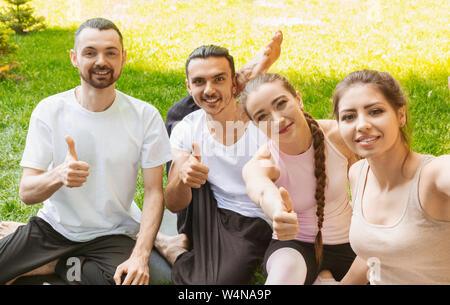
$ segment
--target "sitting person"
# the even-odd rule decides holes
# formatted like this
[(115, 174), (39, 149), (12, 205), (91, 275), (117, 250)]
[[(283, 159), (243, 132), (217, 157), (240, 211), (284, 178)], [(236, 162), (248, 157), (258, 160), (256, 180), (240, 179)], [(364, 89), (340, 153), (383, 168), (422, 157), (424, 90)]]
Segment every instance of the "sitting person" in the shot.
[(250, 81), (241, 95), (241, 100), (248, 116), (270, 139), (253, 157), (244, 167), (243, 174), (249, 196), (257, 206), (261, 207), (266, 215), (273, 221), (274, 235), (266, 252), (263, 266), (267, 276), (266, 284), (313, 284), (321, 270), (328, 270), (337, 281), (343, 278), (356, 257), (349, 244), (348, 235), (352, 210), (349, 202), (347, 170), (359, 158), (347, 148), (338, 132), (336, 122), (329, 120), (315, 120), (303, 110), (303, 103), (301, 97), (283, 76), (276, 74), (263, 74)]
[(353, 265), (342, 281), (343, 284), (364, 284), (368, 282), (367, 274), (370, 273), (370, 284), (450, 284), (450, 178), (450, 155), (445, 155), (437, 157), (416, 153), (409, 148), (408, 133), (404, 130), (407, 125), (406, 99), (397, 80), (387, 73), (370, 70), (352, 72), (336, 86), (333, 99), (335, 113), (340, 133), (348, 147), (355, 153), (365, 158), (352, 166), (349, 173), (353, 200), (353, 214), (350, 230), (350, 243), (357, 256)]
[[(234, 71), (234, 61), (225, 48), (211, 45), (200, 47), (193, 51), (186, 61), (187, 88), (194, 101), (201, 109), (193, 112), (183, 118), (169, 119), (169, 112), (167, 122), (178, 122), (171, 131), (170, 137), (174, 159), (168, 175), (168, 182), (165, 194), (167, 208), (173, 212), (178, 212), (179, 235), (169, 236), (159, 233), (154, 245), (172, 265), (172, 279), (175, 284), (248, 284), (258, 263), (262, 258), (270, 238), (272, 230), (268, 220), (260, 208), (254, 205), (247, 195), (241, 172), (242, 168), (266, 138), (256, 127), (250, 124), (235, 98), (240, 89)], [(282, 37), (281, 32), (277, 32), (269, 45), (269, 52), (265, 52), (259, 62), (261, 69), (257, 68), (252, 72), (263, 73), (279, 56)]]
[[(154, 106), (126, 95), (114, 89), (126, 60), (126, 52), (123, 48), (121, 33), (111, 21), (99, 17), (84, 22), (76, 32), (74, 49), (70, 53), (72, 64), (77, 68), (81, 78), (81, 86), (50, 97), (40, 102), (31, 115), (26, 144), (21, 164), (24, 168), (19, 190), (21, 200), (28, 205), (44, 202), (43, 208), (25, 225), (6, 223), (12, 233), (0, 239), (0, 283), (11, 283), (20, 276), (57, 273), (59, 277), (69, 283), (82, 284), (148, 284), (150, 277), (148, 261), (163, 213), (163, 164), (171, 159), (170, 143), (162, 118)], [(142, 213), (133, 200), (140, 164), (142, 171), (145, 193)], [(73, 278), (67, 276), (71, 267), (78, 268)]]

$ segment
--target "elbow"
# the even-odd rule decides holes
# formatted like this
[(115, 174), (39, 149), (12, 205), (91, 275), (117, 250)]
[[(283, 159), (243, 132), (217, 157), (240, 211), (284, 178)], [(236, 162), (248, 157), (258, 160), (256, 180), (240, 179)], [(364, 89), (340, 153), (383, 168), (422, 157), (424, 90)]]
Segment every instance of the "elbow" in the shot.
[(26, 191), (24, 191), (21, 187), (19, 190), (19, 197), (21, 201), (27, 205), (31, 205), (35, 203), (30, 197), (31, 196), (28, 196)]
[(30, 192), (21, 184), (20, 183), (19, 190), (19, 197), (22, 202), (26, 205), (31, 205), (36, 204), (42, 202), (38, 200), (33, 196), (31, 196)]
[(171, 196), (170, 191), (168, 194), (167, 191), (164, 198), (165, 206), (169, 211), (173, 213), (177, 213), (181, 211), (186, 208), (189, 204), (191, 199), (187, 198), (180, 198)]

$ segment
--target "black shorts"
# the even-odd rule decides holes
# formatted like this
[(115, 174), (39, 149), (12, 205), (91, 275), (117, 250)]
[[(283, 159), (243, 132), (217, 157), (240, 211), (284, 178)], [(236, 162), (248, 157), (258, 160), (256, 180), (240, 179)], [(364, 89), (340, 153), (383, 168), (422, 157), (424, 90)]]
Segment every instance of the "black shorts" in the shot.
[(305, 281), (305, 285), (311, 285), (316, 279), (320, 271), (325, 270), (329, 270), (332, 274), (336, 281), (340, 281), (345, 275), (351, 266), (356, 256), (349, 243), (334, 245), (323, 245), (323, 252), (322, 265), (319, 271), (315, 256), (315, 251), (314, 244), (295, 240), (283, 241), (272, 239), (266, 251), (263, 266), (263, 271), (267, 277), (266, 265), (269, 258), (276, 250), (283, 248), (292, 248), (298, 251), (303, 257), (306, 263), (307, 269), (307, 273)]
[[(136, 241), (126, 235), (112, 235), (99, 237), (87, 242), (76, 242), (69, 240), (57, 232), (44, 220), (36, 216), (31, 218), (28, 224), (20, 227), (13, 233), (0, 240), (0, 284), (4, 284), (18, 276), (58, 259), (55, 271), (60, 278), (71, 284), (115, 284), (113, 277), (117, 266), (129, 258)], [(78, 274), (74, 268), (77, 263), (80, 269)]]

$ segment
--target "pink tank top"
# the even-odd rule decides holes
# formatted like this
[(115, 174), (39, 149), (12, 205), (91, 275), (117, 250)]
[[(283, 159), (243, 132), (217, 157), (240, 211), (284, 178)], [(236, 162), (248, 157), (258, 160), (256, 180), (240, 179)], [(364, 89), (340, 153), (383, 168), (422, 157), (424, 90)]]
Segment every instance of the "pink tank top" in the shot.
[[(280, 177), (275, 183), (278, 187), (282, 186), (289, 192), (293, 205), (294, 209), (297, 214), (299, 226), (299, 232), (296, 239), (301, 241), (314, 243), (315, 237), (318, 231), (316, 211), (317, 207), (315, 197), (316, 179), (314, 173), (315, 168), (314, 163), (314, 150), (313, 145), (304, 153), (297, 155), (289, 155), (279, 150), (279, 148), (273, 141), (269, 141), (269, 147), (274, 161), (280, 170)], [(349, 230), (352, 213), (352, 209), (349, 204), (348, 173), (348, 161), (330, 142), (325, 135), (325, 148), (327, 184), (325, 191), (325, 200), (324, 219), (322, 231), (323, 243), (331, 245), (341, 244), (349, 242)], [(272, 238), (277, 239), (276, 234), (274, 233)]]

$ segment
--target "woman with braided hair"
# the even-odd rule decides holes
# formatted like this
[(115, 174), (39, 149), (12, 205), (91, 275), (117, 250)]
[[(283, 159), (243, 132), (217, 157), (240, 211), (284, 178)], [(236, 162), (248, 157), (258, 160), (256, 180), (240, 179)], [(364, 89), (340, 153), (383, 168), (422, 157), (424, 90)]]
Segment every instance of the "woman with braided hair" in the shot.
[(285, 78), (277, 74), (264, 74), (249, 82), (241, 95), (242, 105), (250, 119), (271, 138), (267, 144), (263, 145), (243, 169), (243, 176), (250, 198), (261, 207), (268, 217), (273, 220), (273, 238), (266, 252), (263, 268), (267, 275), (266, 284), (312, 284), (321, 270), (328, 270), (337, 281), (341, 280), (352, 264), (355, 257), (348, 240), (348, 235), (352, 210), (349, 204), (348, 183), (347, 175), (349, 166), (359, 159), (346, 147), (339, 134), (336, 121), (327, 120), (315, 120), (303, 110), (303, 104), (300, 96)]

